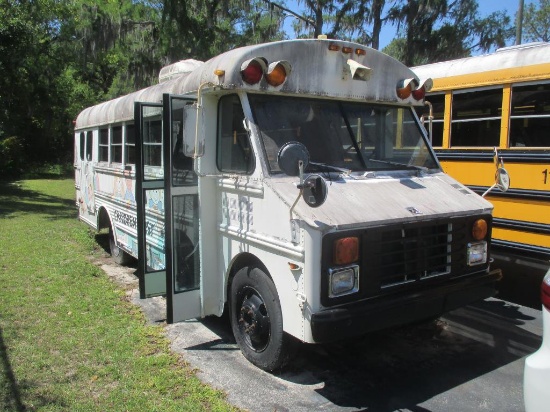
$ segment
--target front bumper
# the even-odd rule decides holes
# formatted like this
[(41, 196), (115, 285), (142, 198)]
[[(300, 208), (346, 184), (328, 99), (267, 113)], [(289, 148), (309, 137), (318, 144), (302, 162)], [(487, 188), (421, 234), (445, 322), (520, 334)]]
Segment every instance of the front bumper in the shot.
[(457, 279), (425, 290), (409, 291), (389, 296), (382, 296), (312, 314), (311, 319), (312, 336), (316, 343), (334, 341), (361, 335), (373, 331), (437, 317), (446, 312), (495, 295), (495, 282), (501, 279), (502, 275), (501, 270), (495, 270), (488, 273)]

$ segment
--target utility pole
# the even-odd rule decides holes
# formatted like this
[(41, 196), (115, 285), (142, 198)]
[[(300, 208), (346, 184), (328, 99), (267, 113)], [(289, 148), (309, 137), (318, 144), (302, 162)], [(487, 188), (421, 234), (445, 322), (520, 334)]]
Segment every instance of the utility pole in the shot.
[(524, 0), (519, 0), (518, 10), (516, 18), (516, 39), (515, 43), (516, 45), (520, 45), (522, 41), (522, 28), (523, 18)]

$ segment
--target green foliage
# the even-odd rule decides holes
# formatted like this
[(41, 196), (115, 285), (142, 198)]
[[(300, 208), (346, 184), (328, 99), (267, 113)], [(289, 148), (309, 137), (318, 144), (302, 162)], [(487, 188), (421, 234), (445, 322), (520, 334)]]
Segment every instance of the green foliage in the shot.
[(485, 17), (479, 17), (477, 0), (459, 0), (451, 2), (444, 0), (402, 0), (396, 1), (388, 14), (388, 19), (398, 25), (398, 30), (399, 40), (386, 49), (390, 55), (402, 61), (409, 66), (424, 64), (469, 56), (474, 51), (481, 51), (486, 52), (495, 47), (502, 47), (513, 35), (513, 29), (510, 23), (510, 17), (503, 12), (497, 12)]
[[(3, 108), (0, 112), (0, 140), (16, 135), (24, 154), (18, 159), (3, 160), (2, 166), (16, 172), (16, 162), (23, 158), (32, 163), (65, 163), (73, 154), (73, 121), (81, 110), (89, 106), (155, 84), (161, 67), (179, 60), (190, 58), (206, 60), (229, 49), (250, 44), (283, 39), (287, 36), (281, 29), (286, 18), (296, 18), (267, 0), (151, 0), (145, 1), (123, 0), (74, 0), (67, 2), (56, 0), (0, 0), (0, 100)], [(354, 40), (378, 47), (380, 32), (384, 24), (395, 24), (399, 30), (399, 39), (390, 48), (392, 55), (410, 65), (469, 55), (473, 51), (484, 51), (503, 44), (510, 36), (510, 19), (503, 12), (480, 18), (476, 0), (447, 1), (443, 0), (299, 0), (303, 10), (296, 10), (302, 17), (295, 26), (297, 37), (311, 37), (324, 32), (330, 37)], [(529, 4), (526, 10), (526, 37), (546, 39), (547, 34), (541, 33), (548, 4), (546, 0), (536, 10)], [(305, 26), (304, 19), (313, 22)]]
[(24, 148), (21, 139), (14, 136), (0, 139), (0, 175), (4, 178), (9, 177), (18, 176), (22, 170), (24, 163)]
[(539, 0), (537, 7), (534, 3), (530, 3), (525, 6), (524, 15), (523, 31), (525, 40), (533, 42), (540, 41), (546, 42), (550, 41), (550, 0)]

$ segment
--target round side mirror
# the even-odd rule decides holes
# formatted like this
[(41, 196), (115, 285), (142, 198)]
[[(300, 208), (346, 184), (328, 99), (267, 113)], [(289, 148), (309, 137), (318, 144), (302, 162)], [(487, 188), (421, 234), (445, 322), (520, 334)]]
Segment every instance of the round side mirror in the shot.
[(304, 180), (303, 198), (307, 205), (313, 208), (321, 206), (325, 201), (327, 197), (328, 189), (326, 182), (321, 176), (317, 175), (312, 175)]
[(281, 147), (278, 153), (278, 159), (277, 159), (279, 167), (287, 176), (299, 176), (299, 162), (303, 161), (303, 167), (305, 170), (309, 162), (309, 153), (306, 147), (302, 143), (296, 142), (288, 142)]
[(503, 192), (505, 192), (509, 189), (510, 185), (510, 179), (509, 174), (506, 169), (502, 168), (504, 167), (499, 167), (496, 172), (495, 179), (495, 183), (498, 188)]

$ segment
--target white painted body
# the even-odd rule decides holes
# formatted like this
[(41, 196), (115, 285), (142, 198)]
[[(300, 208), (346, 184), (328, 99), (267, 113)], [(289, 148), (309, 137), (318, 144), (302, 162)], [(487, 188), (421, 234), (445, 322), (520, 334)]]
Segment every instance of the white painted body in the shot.
[[(270, 173), (258, 126), (253, 121), (253, 108), (249, 105), (248, 92), (318, 98), (348, 102), (368, 102), (407, 107), (417, 103), (413, 99), (399, 100), (396, 95), (396, 82), (400, 79), (415, 77), (414, 73), (393, 59), (374, 50), (367, 49), (366, 56), (350, 56), (327, 50), (330, 42), (341, 45), (349, 43), (333, 41), (310, 40), (274, 43), (237, 49), (214, 58), (190, 72), (139, 92), (84, 110), (76, 120), (77, 152), (79, 154), (79, 132), (93, 130), (95, 148), (98, 140), (97, 127), (108, 124), (125, 124), (132, 121), (134, 101), (160, 102), (163, 93), (196, 96), (200, 85), (213, 83), (202, 91), (198, 131), (205, 136), (205, 155), (197, 159), (200, 233), (200, 293), (197, 297), (201, 316), (221, 315), (228, 298), (228, 282), (235, 264), (246, 255), (261, 263), (275, 284), (282, 312), (284, 331), (302, 341), (313, 343), (311, 316), (326, 309), (321, 302), (322, 240), (326, 234), (347, 230), (365, 230), (369, 228), (491, 213), (492, 205), (442, 172), (424, 173), (401, 171), (343, 176), (328, 183), (328, 199), (322, 206), (312, 209), (299, 199), (291, 214), (291, 210), (299, 195), (298, 178)], [(82, 172), (87, 165), (76, 157), (77, 203), (81, 206), (80, 218), (95, 228), (106, 227), (98, 223), (100, 210), (104, 209), (115, 227), (117, 241), (124, 250), (135, 256), (135, 204), (131, 199), (135, 189), (135, 169), (126, 170), (124, 165), (99, 165), (96, 155), (91, 161), (92, 175)], [(219, 99), (226, 94), (238, 94), (246, 117), (250, 122), (250, 140), (255, 162), (254, 171), (249, 175), (221, 173), (216, 166), (216, 139)], [(286, 60), (292, 63), (292, 71), (282, 86), (270, 89), (264, 85), (251, 86), (244, 84), (240, 76), (240, 68), (243, 60), (264, 55), (269, 61)], [(368, 82), (352, 81), (346, 62), (350, 57), (373, 71)], [(220, 78), (213, 73), (218, 68), (226, 71)], [(90, 203), (87, 194), (94, 192), (95, 203)], [(93, 191), (82, 183), (92, 181)], [(410, 208), (414, 208), (419, 214), (412, 214)], [(159, 237), (159, 247), (165, 247)], [(351, 47), (364, 47), (350, 43)], [(157, 218), (162, 222), (161, 212)]]
[[(526, 412), (541, 412), (548, 411), (550, 407), (550, 310), (544, 306), (542, 307), (543, 341), (539, 350), (526, 358), (524, 372), (524, 399)], [(550, 270), (545, 277), (545, 282), (550, 285)]]

